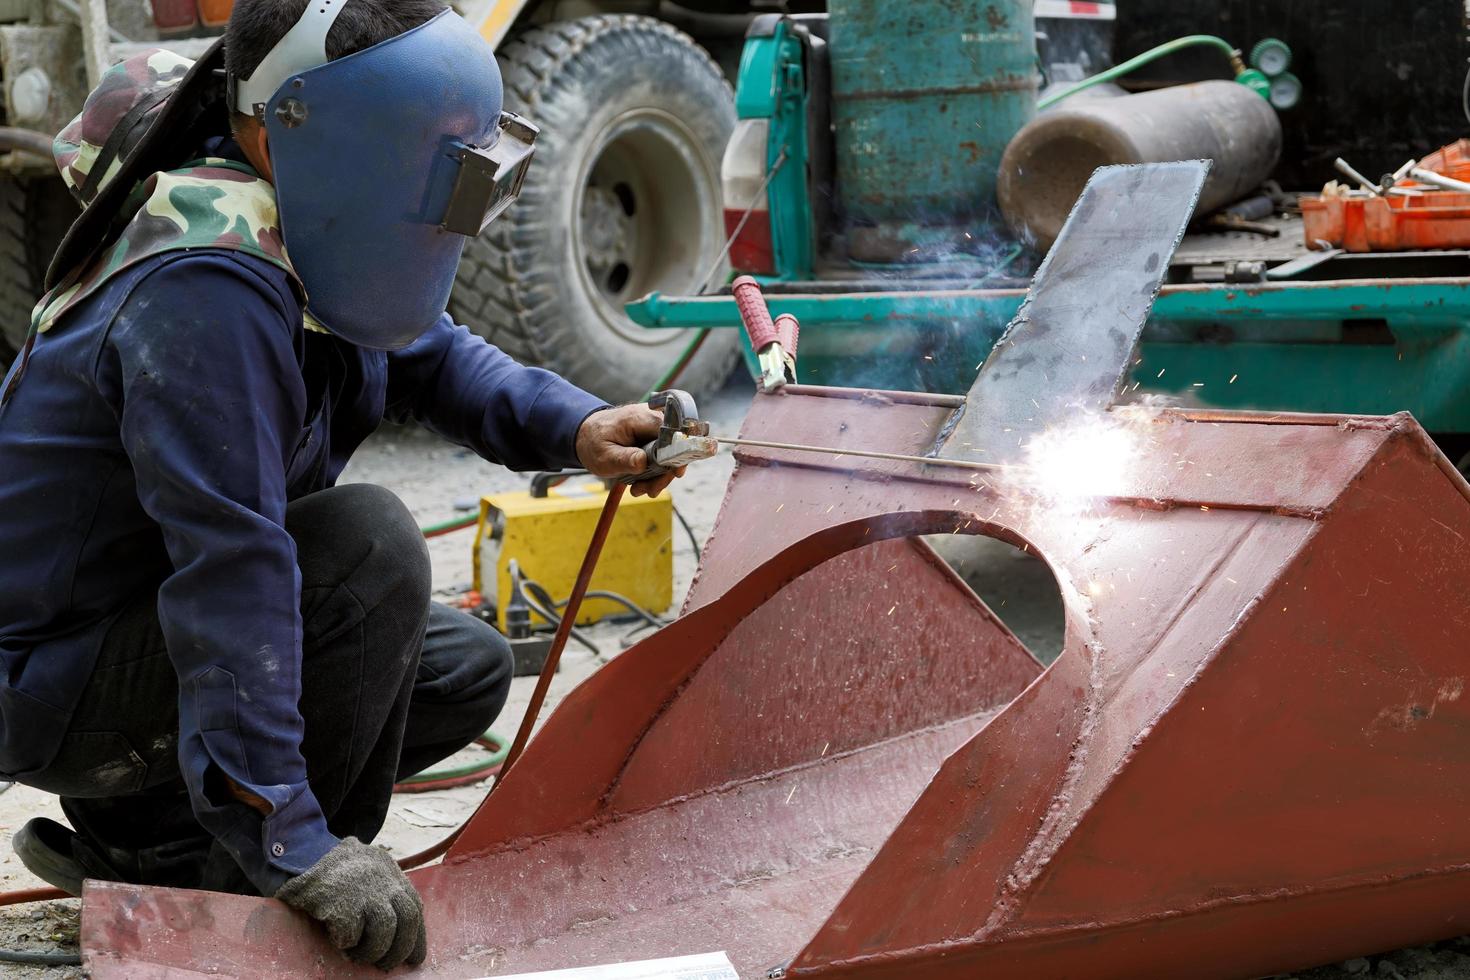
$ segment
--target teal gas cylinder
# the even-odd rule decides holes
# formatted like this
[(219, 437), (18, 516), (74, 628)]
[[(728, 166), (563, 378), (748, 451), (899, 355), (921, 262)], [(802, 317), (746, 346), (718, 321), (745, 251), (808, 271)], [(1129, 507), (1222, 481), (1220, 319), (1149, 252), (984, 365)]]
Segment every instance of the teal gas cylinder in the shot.
[(850, 253), (854, 259), (880, 262), (947, 258), (1000, 227), (995, 217), (995, 185), (1000, 159), (1011, 137), (1034, 116), (1038, 85), (1032, 1), (1028, 0), (829, 0), (833, 116), (837, 173)]

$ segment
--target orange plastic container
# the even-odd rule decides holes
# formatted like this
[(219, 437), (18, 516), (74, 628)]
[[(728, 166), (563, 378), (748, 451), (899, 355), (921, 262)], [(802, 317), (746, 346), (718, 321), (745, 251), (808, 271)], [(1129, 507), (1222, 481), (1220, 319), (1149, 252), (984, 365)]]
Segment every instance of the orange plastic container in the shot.
[(1364, 198), (1312, 197), (1303, 196), (1300, 201), (1304, 222), (1304, 235), (1307, 246), (1314, 249), (1330, 248), (1343, 248), (1355, 252), (1366, 252), (1371, 250), (1368, 243), (1363, 213)]
[(1419, 167), (1460, 181), (1470, 181), (1470, 139), (1462, 139), (1446, 146), (1423, 158), (1419, 163)]
[(233, 6), (233, 0), (198, 0), (198, 5), (200, 20), (205, 26), (214, 28), (223, 26), (228, 22)]
[(1352, 252), (1426, 250), (1470, 247), (1470, 194), (1445, 191), (1437, 191), (1414, 196), (1306, 198), (1301, 199), (1307, 245), (1314, 248), (1321, 247), (1320, 242)]

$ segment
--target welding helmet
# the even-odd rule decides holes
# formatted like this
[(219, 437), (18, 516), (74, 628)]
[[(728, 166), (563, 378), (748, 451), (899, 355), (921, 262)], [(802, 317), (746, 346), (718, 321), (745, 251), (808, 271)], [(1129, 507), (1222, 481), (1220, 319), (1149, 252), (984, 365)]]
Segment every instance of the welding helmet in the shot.
[(310, 0), (299, 20), (246, 78), (227, 77), (227, 102), (237, 111), (258, 117), (265, 125), (286, 253), (307, 292), (307, 311), (332, 333), (363, 347), (393, 351), (413, 342), (443, 315), (467, 237), (477, 235), (516, 198), (532, 155), (536, 127), (502, 109), (502, 80), (490, 46), (457, 13), (447, 10), (422, 25), (365, 50), (328, 62), (325, 49), (327, 35), (346, 0)]

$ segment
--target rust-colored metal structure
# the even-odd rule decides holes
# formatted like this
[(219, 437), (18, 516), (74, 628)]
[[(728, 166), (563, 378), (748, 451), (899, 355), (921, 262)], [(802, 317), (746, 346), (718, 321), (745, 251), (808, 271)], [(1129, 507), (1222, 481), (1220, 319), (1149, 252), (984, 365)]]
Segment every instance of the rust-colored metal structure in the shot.
[[(412, 873), (426, 903), (432, 953), (419, 975), (467, 978), (726, 949), (742, 976), (890, 978), (1251, 977), (1470, 931), (1470, 658), (1470, 488), (1411, 419), (1111, 411), (1099, 421), (1123, 427), (1138, 448), (1107, 492), (1078, 507), (1056, 505), (1024, 468), (993, 473), (851, 457), (744, 449), (683, 616), (604, 667), (563, 701), (439, 864)], [(270, 900), (90, 883), (83, 911), (83, 954), (93, 977), (377, 976), (348, 965), (310, 923)], [(965, 401), (941, 396), (791, 386), (757, 398), (741, 433), (748, 438), (919, 455), (978, 428), (956, 417)], [(1067, 611), (1065, 650), (1045, 671), (917, 535), (989, 534), (1036, 551), (1052, 568)]]

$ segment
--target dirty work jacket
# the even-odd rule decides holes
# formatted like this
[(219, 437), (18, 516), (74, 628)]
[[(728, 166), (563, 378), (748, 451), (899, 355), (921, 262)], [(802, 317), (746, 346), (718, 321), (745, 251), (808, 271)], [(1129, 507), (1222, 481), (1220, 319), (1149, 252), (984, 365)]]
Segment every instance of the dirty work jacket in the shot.
[[(575, 466), (574, 436), (584, 418), (604, 402), (547, 372), (523, 366), (445, 317), (413, 346), (396, 353), (373, 352), (303, 328), (301, 307), (284, 270), (245, 253), (206, 249), (156, 255), (101, 286), (37, 342), (23, 381), (0, 413), (0, 768), (0, 778), (20, 777), (49, 763), (111, 621), (128, 601), (156, 592), (167, 646), (180, 678), (180, 762), (198, 816), (264, 893), (306, 869), (335, 844), (307, 782), (301, 753), (299, 576), (292, 540), (282, 526), (287, 501), (332, 485), (352, 453), (383, 419), (417, 421), (488, 459), (518, 470)], [(273, 805), (270, 816), (204, 796), (204, 777), (216, 767)]]

